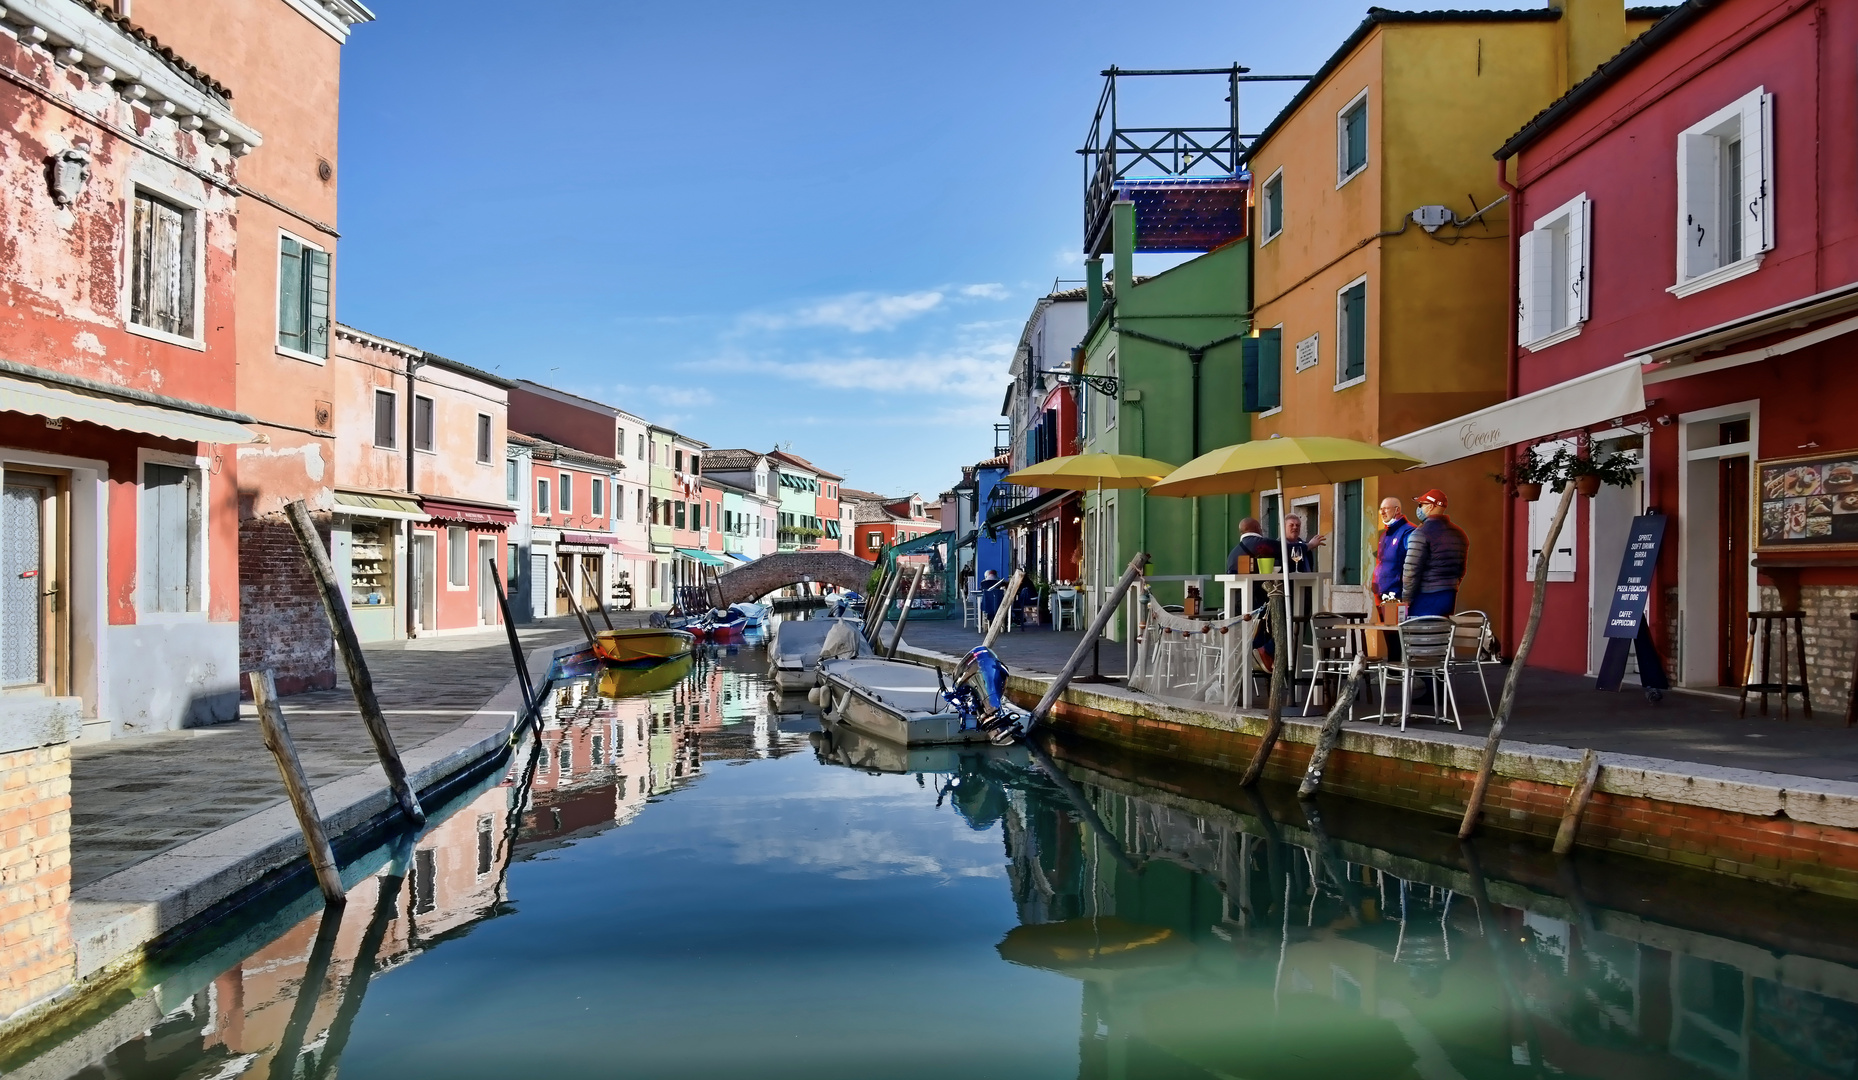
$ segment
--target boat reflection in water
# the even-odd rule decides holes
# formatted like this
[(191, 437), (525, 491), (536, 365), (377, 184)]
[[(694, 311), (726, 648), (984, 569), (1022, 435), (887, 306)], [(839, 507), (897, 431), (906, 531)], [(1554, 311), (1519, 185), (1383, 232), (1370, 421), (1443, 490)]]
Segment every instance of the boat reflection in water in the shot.
[[(432, 1075), (552, 1075), (734, 1075), (997, 1075), (1014, 1052), (1013, 1076), (1477, 1079), (1498, 1076), (1833, 1078), (1858, 1076), (1858, 906), (1626, 861), (1557, 861), (1529, 846), (1461, 848), (1441, 823), (1342, 800), (1300, 805), (1287, 791), (1247, 796), (1225, 775), (1129, 762), (1094, 749), (972, 745), (905, 748), (842, 729), (827, 732), (769, 691), (760, 654), (700, 648), (668, 687), (655, 669), (551, 686), (539, 728), (496, 773), (451, 796), (419, 837), (356, 858), (346, 913), (324, 923), (315, 891), (202, 934), (152, 965), (125, 996), (73, 1019), (68, 1030), (0, 1061), (0, 1075), (54, 1079), (420, 1075), (418, 1063), (449, 1062)], [(911, 1037), (941, 1049), (875, 1067), (870, 1056)], [(511, 1024), (484, 1037), (480, 1016)]]

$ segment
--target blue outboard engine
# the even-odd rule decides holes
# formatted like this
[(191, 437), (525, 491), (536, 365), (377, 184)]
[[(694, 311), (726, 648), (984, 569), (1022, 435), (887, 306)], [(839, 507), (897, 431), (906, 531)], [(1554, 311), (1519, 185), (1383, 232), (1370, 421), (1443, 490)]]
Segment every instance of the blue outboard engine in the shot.
[[(1008, 745), (1023, 737), (1028, 714), (1005, 699), (1007, 668), (990, 647), (975, 647), (964, 658), (954, 674), (954, 689), (943, 690), (943, 696), (955, 709), (962, 719), (963, 730), (973, 727), (986, 731), (991, 741), (998, 745)], [(979, 690), (970, 680), (970, 676), (978, 676)]]

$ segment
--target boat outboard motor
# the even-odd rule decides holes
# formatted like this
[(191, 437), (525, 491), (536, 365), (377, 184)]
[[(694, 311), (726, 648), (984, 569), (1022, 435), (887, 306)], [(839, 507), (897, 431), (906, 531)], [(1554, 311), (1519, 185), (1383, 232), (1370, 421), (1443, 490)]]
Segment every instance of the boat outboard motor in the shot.
[[(955, 708), (962, 721), (962, 728), (977, 727), (987, 732), (991, 741), (998, 745), (1009, 745), (1024, 736), (1027, 713), (1005, 700), (1007, 668), (990, 647), (979, 646), (969, 652), (955, 671), (953, 690), (943, 690), (942, 697)], [(979, 691), (968, 678), (978, 674)]]

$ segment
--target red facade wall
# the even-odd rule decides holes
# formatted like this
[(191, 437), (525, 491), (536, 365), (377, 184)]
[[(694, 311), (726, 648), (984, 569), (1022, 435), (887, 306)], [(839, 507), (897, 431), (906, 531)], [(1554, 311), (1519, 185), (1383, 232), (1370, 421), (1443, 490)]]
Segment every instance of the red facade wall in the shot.
[(540, 394), (519, 385), (509, 390), (509, 430), (548, 439), (585, 452), (605, 456), (615, 456), (616, 422), (612, 415), (590, 408), (580, 408)]

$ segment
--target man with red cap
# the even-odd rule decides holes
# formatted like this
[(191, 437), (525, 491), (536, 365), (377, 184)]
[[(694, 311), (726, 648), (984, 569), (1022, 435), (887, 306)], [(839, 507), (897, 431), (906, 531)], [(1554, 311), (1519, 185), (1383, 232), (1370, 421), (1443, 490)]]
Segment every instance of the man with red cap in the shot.
[(1468, 539), (1464, 531), (1451, 522), (1446, 513), (1446, 495), (1433, 488), (1420, 497), (1415, 507), (1419, 522), (1408, 538), (1402, 577), (1402, 595), (1409, 604), (1409, 617), (1433, 615), (1451, 616), (1455, 611), (1457, 591), (1464, 575), (1468, 557)]

